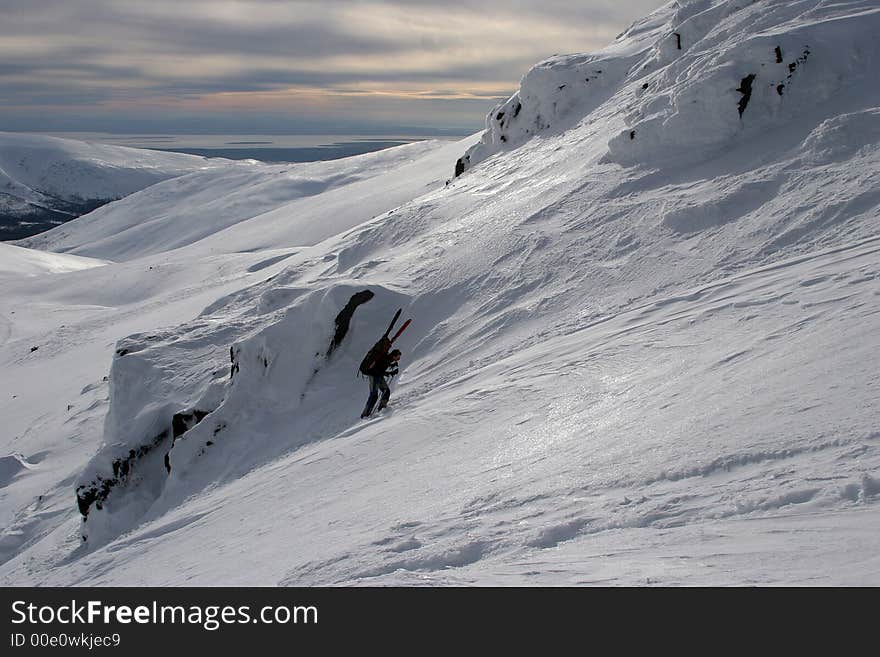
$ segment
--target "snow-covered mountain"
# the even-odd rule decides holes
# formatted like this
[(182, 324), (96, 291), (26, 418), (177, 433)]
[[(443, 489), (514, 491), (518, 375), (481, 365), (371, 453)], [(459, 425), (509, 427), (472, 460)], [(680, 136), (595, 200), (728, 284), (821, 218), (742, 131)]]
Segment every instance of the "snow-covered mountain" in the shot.
[[(358, 224), (421, 193), (437, 188), (440, 169), (449, 169), (449, 158), (455, 159), (461, 146), (434, 141), (417, 143), (346, 159), (298, 164), (264, 164), (251, 161), (238, 161), (220, 171), (208, 170), (169, 180), (88, 214), (88, 220), (69, 225), (20, 241), (19, 245), (124, 261), (189, 245), (198, 253), (269, 249), (279, 246), (313, 244)], [(314, 208), (322, 208), (322, 220), (314, 221)]]
[[(880, 584), (880, 444), (877, 366), (880, 290), (880, 90), (873, 81), (880, 13), (875, 1), (672, 2), (636, 24), (600, 53), (552, 58), (526, 74), (519, 92), (488, 115), (486, 132), (456, 144), (422, 143), (334, 162), (279, 166), (248, 164), (168, 180), (33, 239), (28, 245), (77, 255), (99, 266), (57, 274), (0, 268), (0, 413), (5, 418), (0, 579), (11, 584)], [(356, 366), (399, 307), (414, 322), (396, 343), (404, 353), (389, 412), (364, 422), (358, 418), (368, 392)]]
[(161, 181), (195, 171), (213, 169), (227, 165), (227, 161), (183, 154), (128, 148), (45, 136), (0, 132), (0, 239), (8, 240), (27, 236), (51, 228), (109, 202), (121, 198)]
[(61, 273), (81, 270), (106, 264), (107, 262), (91, 258), (40, 251), (20, 247), (10, 244), (0, 243), (0, 275), (27, 276), (33, 276), (48, 273)]

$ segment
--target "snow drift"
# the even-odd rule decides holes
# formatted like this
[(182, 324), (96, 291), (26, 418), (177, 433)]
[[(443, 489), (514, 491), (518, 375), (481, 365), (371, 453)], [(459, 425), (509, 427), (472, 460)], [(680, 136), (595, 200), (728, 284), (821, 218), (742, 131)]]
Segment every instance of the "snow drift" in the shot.
[(875, 89), (878, 50), (875, 37), (877, 7), (869, 2), (842, 5), (811, 0), (787, 2), (714, 2), (708, 0), (674, 2), (629, 28), (610, 46), (597, 54), (557, 56), (538, 64), (523, 77), (521, 89), (487, 116), (487, 128), (480, 143), (469, 149), (457, 165), (456, 174), (500, 151), (516, 147), (538, 134), (567, 129), (579, 122), (596, 120), (595, 111), (613, 95), (614, 109), (623, 124), (609, 140), (606, 161), (630, 165), (699, 161), (716, 154), (726, 146), (744, 142), (815, 112), (815, 107), (833, 98), (839, 106), (860, 106), (866, 89)]
[[(336, 285), (330, 290), (317, 292), (285, 285), (283, 274), (261, 289), (256, 296), (218, 301), (186, 329), (131, 337), (119, 343), (110, 378), (111, 405), (104, 432), (119, 439), (104, 446), (77, 482), (78, 503), (85, 520), (83, 535), (94, 547), (139, 523), (145, 512), (176, 505), (191, 492), (196, 481), (201, 488), (234, 479), (286, 452), (310, 442), (333, 436), (354, 424), (357, 416), (334, 409), (339, 400), (360, 398), (364, 383), (355, 376), (360, 359), (375, 339), (366, 327), (381, 325), (406, 298), (387, 290), (374, 290), (383, 301), (363, 304), (352, 316), (349, 336), (328, 356), (337, 317), (350, 298), (362, 290), (356, 285)], [(293, 432), (279, 440), (278, 429), (289, 425)]]

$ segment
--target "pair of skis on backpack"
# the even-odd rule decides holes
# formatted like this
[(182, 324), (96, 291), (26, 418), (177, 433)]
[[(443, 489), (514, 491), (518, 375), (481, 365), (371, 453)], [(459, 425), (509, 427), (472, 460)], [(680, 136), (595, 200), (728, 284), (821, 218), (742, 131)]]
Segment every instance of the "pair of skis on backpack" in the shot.
[[(405, 330), (411, 323), (411, 319), (407, 319), (401, 327), (389, 341), (389, 346), (393, 344), (396, 340)], [(398, 309), (395, 314), (390, 324), (383, 337), (387, 338), (388, 334), (390, 333), (399, 317), (403, 309)]]
[(407, 319), (403, 324), (391, 338), (388, 337), (394, 327), (403, 310), (399, 308), (396, 312), (383, 336), (373, 346), (368, 352), (362, 361), (359, 367), (360, 374), (370, 375), (376, 363), (387, 354), (393, 344), (411, 323), (411, 319)]

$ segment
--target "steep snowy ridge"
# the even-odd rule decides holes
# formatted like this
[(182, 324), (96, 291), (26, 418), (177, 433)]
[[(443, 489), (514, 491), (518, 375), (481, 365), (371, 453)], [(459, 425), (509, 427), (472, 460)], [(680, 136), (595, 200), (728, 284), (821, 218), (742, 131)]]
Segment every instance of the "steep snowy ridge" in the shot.
[(568, 129), (608, 101), (614, 112), (623, 116), (625, 125), (609, 139), (607, 161), (630, 165), (652, 166), (657, 162), (695, 162), (810, 113), (816, 106), (833, 99), (837, 110), (857, 109), (867, 98), (880, 103), (875, 77), (880, 52), (874, 36), (880, 23), (880, 9), (872, 1), (837, 3), (808, 0), (785, 2), (718, 2), (697, 0), (670, 4), (618, 37), (618, 41), (596, 55), (555, 56), (530, 70), (522, 80), (521, 90), (487, 116), (487, 129), (482, 140), (461, 158), (456, 175), (497, 152), (515, 147), (540, 134)]
[[(817, 2), (757, 3), (740, 8), (730, 3), (712, 7), (707, 1), (685, 6), (674, 33), (682, 45), (682, 55), (668, 47), (645, 65), (650, 69), (662, 68), (652, 76), (646, 89), (626, 118), (627, 127), (608, 143), (612, 160), (631, 165), (671, 154), (675, 158), (687, 159), (715, 153), (735, 140), (750, 140), (767, 131), (792, 122), (832, 99), (837, 112), (860, 108), (867, 95), (872, 102), (880, 100), (874, 80), (880, 54), (874, 35), (880, 22), (880, 8), (871, 2), (846, 4)], [(850, 90), (863, 88), (874, 93), (857, 93), (854, 98)], [(701, 14), (694, 8), (709, 7)]]
[[(456, 162), (455, 176), (498, 152), (517, 147), (535, 136), (558, 133), (572, 127), (617, 94), (629, 79), (645, 74), (641, 65), (667, 36), (677, 14), (673, 13), (677, 3), (671, 3), (645, 19), (637, 22), (618, 37), (615, 43), (596, 54), (557, 55), (536, 65), (523, 77), (519, 91), (487, 115), (485, 131), (479, 143), (474, 145)], [(619, 113), (619, 105), (613, 110)]]
[[(37, 427), (6, 443), (11, 475), (0, 493), (14, 511), (0, 540), (0, 578), (11, 583), (173, 584), (860, 584), (880, 583), (880, 442), (876, 353), (880, 324), (880, 96), (869, 79), (880, 12), (869, 2), (703, 0), (670, 4), (637, 23), (600, 54), (556, 57), (528, 73), (518, 94), (488, 115), (486, 133), (454, 145), (422, 144), (318, 166), (209, 171), (166, 182), (40, 237), (46, 247), (120, 262), (68, 274), (64, 281), (9, 277), (9, 301), (0, 300), (3, 365), (22, 374), (40, 373), (81, 353), (113, 357), (107, 382), (91, 361), (82, 365), (92, 380), (46, 381), (52, 395), (83, 389), (67, 414), (32, 405), (11, 415), (17, 427), (29, 411)], [(356, 365), (398, 307), (414, 322), (397, 343), (404, 353), (389, 412), (360, 421), (366, 390)], [(63, 345), (49, 342), (27, 354), (43, 311), (70, 325)], [(374, 296), (356, 309), (340, 346), (327, 356), (336, 317), (354, 295), (369, 290)], [(0, 412), (23, 407), (9, 396), (35, 397), (23, 384), (0, 381)], [(465, 151), (464, 174), (444, 185), (451, 163)], [(47, 309), (23, 310), (14, 303), (38, 293)]]

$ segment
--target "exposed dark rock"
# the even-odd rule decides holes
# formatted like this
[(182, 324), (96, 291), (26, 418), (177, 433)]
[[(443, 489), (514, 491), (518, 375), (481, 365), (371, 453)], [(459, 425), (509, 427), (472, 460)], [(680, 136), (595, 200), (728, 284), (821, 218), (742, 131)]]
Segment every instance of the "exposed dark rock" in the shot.
[(465, 156), (458, 159), (456, 163), (454, 177), (455, 178), (459, 177), (465, 171), (466, 165), (469, 161), (469, 156)]
[(649, 85), (648, 83), (644, 83), (642, 86), (643, 91), (644, 90), (648, 89)]
[(39, 346), (34, 346), (30, 348), (30, 353), (32, 353), (38, 350), (39, 348)]
[(149, 441), (137, 448), (130, 449), (125, 456), (115, 459), (112, 464), (113, 477), (109, 478), (98, 476), (91, 483), (78, 486), (76, 490), (77, 504), (80, 512), (85, 520), (88, 516), (89, 511), (93, 504), (97, 510), (101, 510), (105, 501), (113, 489), (126, 481), (133, 470), (136, 462), (152, 452), (171, 437), (171, 444), (164, 456), (164, 463), (167, 473), (171, 471), (169, 454), (175, 440), (197, 424), (208, 415), (210, 411), (194, 410), (173, 414), (171, 425), (171, 432), (166, 428)]
[(343, 309), (339, 313), (335, 319), (335, 332), (325, 356), (329, 358), (335, 349), (339, 346), (346, 335), (349, 329), (351, 319), (355, 311), (360, 305), (369, 301), (374, 297), (374, 293), (369, 290), (364, 290), (354, 294)]
[(500, 139), (503, 142), (507, 142), (507, 140), (506, 136), (502, 135), (501, 134)]
[(168, 473), (171, 473), (170, 453), (178, 439), (204, 419), (210, 412), (196, 409), (190, 411), (184, 411), (174, 414), (172, 418), (172, 439), (170, 447), (164, 457), (165, 468)]
[(197, 425), (203, 418), (209, 414), (209, 411), (203, 411), (195, 409), (191, 411), (184, 411), (174, 414), (172, 418), (172, 431), (173, 439), (175, 440), (187, 431)]
[(126, 480), (133, 467), (134, 462), (152, 451), (169, 437), (169, 433), (167, 429), (159, 433), (149, 442), (136, 449), (129, 450), (128, 454), (113, 461), (112, 465), (113, 477), (108, 479), (98, 476), (91, 483), (78, 486), (76, 490), (77, 504), (80, 512), (85, 520), (88, 516), (89, 511), (93, 503), (98, 510), (103, 509), (103, 504), (112, 489)]
[(634, 140), (636, 132), (635, 130), (630, 130), (629, 135), (630, 139), (633, 140)]
[(130, 353), (128, 349), (123, 348), (121, 349), (117, 349), (115, 353), (117, 357), (122, 357)]
[(676, 36), (676, 41), (677, 49), (680, 50), (682, 49), (681, 42), (681, 37), (680, 33), (676, 32), (674, 34), (675, 38)]
[(237, 354), (233, 347), (230, 347), (230, 355), (231, 363), (230, 376), (230, 380), (235, 376), (233, 375), (239, 371), (239, 364), (236, 358)]
[(496, 116), (496, 120), (500, 122), (503, 118), (505, 113), (503, 111), (499, 111)]
[(781, 49), (778, 45), (775, 48), (776, 63), (781, 63), (783, 62), (783, 58)]
[(517, 103), (514, 109), (513, 117), (516, 118), (520, 112), (522, 108), (521, 102), (517, 102)]
[(810, 53), (809, 47), (805, 47), (805, 49), (800, 57), (798, 57), (795, 61), (788, 64), (789, 73), (787, 77), (789, 79), (791, 78), (794, 72), (798, 67), (800, 65), (805, 63), (809, 57)]
[(776, 86), (776, 90), (779, 96), (783, 96), (783, 91), (786, 85), (781, 83)]
[(756, 76), (755, 74), (749, 74), (741, 80), (740, 87), (736, 90), (742, 94), (742, 96), (738, 103), (739, 115), (741, 118), (749, 102), (752, 91), (752, 84)]
[(19, 202), (14, 205), (24, 204), (25, 208), (23, 212), (0, 211), (0, 241), (25, 239), (58, 226), (90, 212), (114, 199), (86, 201), (66, 201), (56, 198), (50, 198), (51, 208), (34, 205), (24, 200), (0, 191), (0, 199), (6, 197)]

